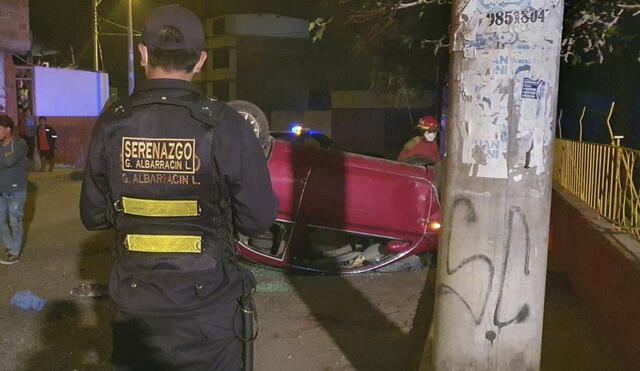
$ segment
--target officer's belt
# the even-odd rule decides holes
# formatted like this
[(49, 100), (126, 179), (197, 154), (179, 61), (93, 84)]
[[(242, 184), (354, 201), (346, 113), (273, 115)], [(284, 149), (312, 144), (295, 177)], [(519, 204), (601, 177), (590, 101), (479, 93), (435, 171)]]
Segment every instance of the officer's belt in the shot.
[(119, 205), (125, 214), (150, 217), (191, 217), (198, 216), (200, 212), (198, 201), (194, 200), (162, 200), (142, 199), (126, 197), (122, 197), (120, 204), (115, 206), (117, 210)]

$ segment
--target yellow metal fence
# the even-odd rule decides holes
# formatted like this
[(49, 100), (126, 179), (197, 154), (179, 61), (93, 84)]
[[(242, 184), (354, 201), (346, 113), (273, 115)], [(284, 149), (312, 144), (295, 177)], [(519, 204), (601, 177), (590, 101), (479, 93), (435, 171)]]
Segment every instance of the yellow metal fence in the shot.
[(609, 145), (560, 139), (556, 139), (553, 177), (556, 182), (594, 209), (615, 225), (626, 231), (633, 234), (635, 238), (640, 239), (640, 229), (638, 223), (640, 205), (637, 184), (640, 184), (640, 151), (616, 145)]

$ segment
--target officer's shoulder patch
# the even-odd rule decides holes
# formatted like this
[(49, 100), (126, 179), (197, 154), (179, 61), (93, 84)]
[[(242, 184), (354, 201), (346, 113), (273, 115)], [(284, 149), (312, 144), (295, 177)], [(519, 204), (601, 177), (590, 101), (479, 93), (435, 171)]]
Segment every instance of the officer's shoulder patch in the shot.
[(215, 126), (219, 123), (218, 118), (219, 113), (224, 109), (224, 104), (216, 99), (214, 98), (207, 98), (203, 97), (200, 99), (198, 99), (192, 107), (191, 111), (193, 117), (199, 121), (211, 126)]
[(118, 99), (109, 105), (104, 111), (102, 115), (103, 119), (109, 119), (114, 120), (131, 116), (131, 102), (130, 97), (126, 96)]

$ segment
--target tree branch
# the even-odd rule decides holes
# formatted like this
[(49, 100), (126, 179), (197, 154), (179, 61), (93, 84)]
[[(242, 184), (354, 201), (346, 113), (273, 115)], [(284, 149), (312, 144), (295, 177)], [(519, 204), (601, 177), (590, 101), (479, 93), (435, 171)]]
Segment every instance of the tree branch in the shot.
[(633, 12), (633, 16), (636, 16), (640, 14), (640, 4), (618, 4), (618, 6), (624, 9), (638, 9), (634, 14)]
[(402, 2), (402, 1), (397, 5), (397, 9), (405, 9), (425, 4), (430, 4), (434, 3), (443, 4), (447, 4), (451, 2), (450, 0), (415, 0), (415, 1), (407, 3)]

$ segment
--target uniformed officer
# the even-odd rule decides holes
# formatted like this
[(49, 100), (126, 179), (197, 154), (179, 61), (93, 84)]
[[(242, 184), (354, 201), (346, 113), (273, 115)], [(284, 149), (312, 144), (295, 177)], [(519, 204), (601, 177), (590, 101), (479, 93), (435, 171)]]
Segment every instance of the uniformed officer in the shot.
[(277, 207), (264, 155), (250, 126), (233, 110), (223, 103), (206, 99), (190, 81), (201, 68), (206, 58), (202, 25), (198, 17), (190, 11), (177, 5), (159, 7), (151, 13), (145, 23), (142, 42), (138, 47), (147, 79), (132, 96), (114, 103), (100, 117), (93, 132), (80, 201), (81, 219), (89, 230), (114, 228), (117, 232), (117, 250), (109, 287), (116, 309), (113, 327), (113, 368), (119, 370), (240, 370), (242, 343), (238, 339), (238, 300), (253, 289), (255, 282), (250, 272), (235, 263), (233, 229), (248, 235), (257, 235), (267, 230), (275, 220)]

